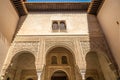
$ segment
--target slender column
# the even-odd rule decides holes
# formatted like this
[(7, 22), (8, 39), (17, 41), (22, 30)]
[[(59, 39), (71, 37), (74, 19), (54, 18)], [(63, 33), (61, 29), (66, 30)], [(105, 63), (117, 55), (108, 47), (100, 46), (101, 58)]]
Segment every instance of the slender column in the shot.
[(41, 75), (42, 71), (38, 70), (37, 72), (38, 80), (41, 80)]
[(2, 80), (6, 80), (3, 78), (5, 77), (1, 75), (0, 78)]
[(82, 76), (82, 80), (86, 80), (85, 79), (86, 70), (80, 70), (80, 72)]

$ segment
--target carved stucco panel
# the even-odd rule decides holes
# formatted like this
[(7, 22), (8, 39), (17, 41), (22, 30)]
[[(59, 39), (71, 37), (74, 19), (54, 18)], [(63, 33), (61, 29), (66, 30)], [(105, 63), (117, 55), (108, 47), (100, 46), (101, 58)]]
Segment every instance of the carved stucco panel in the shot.
[(102, 38), (97, 38), (99, 39), (95, 38), (90, 39), (92, 40), (86, 41), (80, 41), (80, 46), (82, 46), (83, 52), (84, 56), (85, 55), (89, 52), (91, 51), (95, 51), (102, 50), (100, 51), (107, 52), (108, 51), (106, 43), (104, 39)]
[(45, 41), (45, 52), (46, 52), (52, 47), (67, 46), (65, 47), (67, 47), (73, 51), (74, 51), (74, 46), (73, 41)]
[(14, 56), (19, 52), (23, 51), (27, 51), (30, 52), (36, 57), (38, 50), (38, 46), (41, 44), (37, 44), (40, 42), (29, 42), (25, 41), (27, 42), (16, 42), (12, 43), (12, 44), (9, 50), (8, 54), (7, 61), (5, 61), (2, 72), (4, 74), (7, 68), (11, 62), (11, 60), (13, 57)]
[(18, 42), (14, 44), (14, 48), (13, 49), (12, 54), (15, 54), (21, 51), (26, 51), (24, 50), (31, 52), (32, 52), (35, 56), (38, 51), (38, 46), (41, 45), (37, 43), (39, 42)]

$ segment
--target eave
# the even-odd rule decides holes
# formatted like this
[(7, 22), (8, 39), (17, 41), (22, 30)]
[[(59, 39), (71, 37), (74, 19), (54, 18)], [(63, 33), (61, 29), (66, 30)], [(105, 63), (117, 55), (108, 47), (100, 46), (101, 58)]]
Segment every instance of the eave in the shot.
[(71, 11), (69, 10), (73, 11), (78, 10), (81, 11), (79, 10), (87, 11), (88, 7), (90, 3), (35, 3), (25, 2), (26, 7), (28, 10), (29, 11)]
[(22, 16), (27, 14), (28, 12), (26, 7), (23, 1), (24, 0), (11, 0), (11, 2), (15, 8), (19, 16)]
[(92, 0), (92, 2), (90, 4), (87, 12), (90, 14), (92, 14), (97, 15), (99, 11), (105, 0)]

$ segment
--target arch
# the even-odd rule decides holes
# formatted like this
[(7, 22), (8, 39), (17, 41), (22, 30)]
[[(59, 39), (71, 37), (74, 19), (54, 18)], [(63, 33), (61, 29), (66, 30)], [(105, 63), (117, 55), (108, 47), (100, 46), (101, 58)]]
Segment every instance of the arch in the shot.
[[(89, 75), (91, 72), (95, 74), (92, 75), (100, 77), (100, 80), (103, 80), (104, 78), (101, 66), (97, 53), (93, 51), (92, 51), (88, 53), (87, 53), (85, 57), (86, 61), (86, 76), (91, 76)], [(90, 77), (87, 77), (89, 78), (85, 80), (94, 80)], [(95, 77), (94, 76), (94, 78), (95, 78)]]
[(33, 50), (28, 48), (24, 48), (22, 49), (16, 50), (12, 53), (16, 55), (16, 53), (28, 52), (29, 53), (34, 54), (32, 55), (36, 56)]
[[(22, 49), (21, 49), (13, 51), (11, 57), (9, 54), (9, 58), (7, 55), (7, 64), (5, 68), (4, 69), (6, 70), (1, 72), (5, 73), (11, 64), (12, 62), (13, 61), (20, 55), (23, 53), (28, 53), (34, 56), (35, 62), (36, 60), (36, 55), (33, 53), (35, 52), (29, 49), (26, 48)], [(6, 62), (6, 61), (5, 60), (5, 62)]]
[(56, 70), (51, 76), (51, 80), (69, 80), (69, 75), (68, 77), (67, 73), (62, 70)]
[[(28, 76), (36, 76), (37, 78), (36, 69), (35, 60), (35, 56), (30, 52), (26, 51), (22, 51), (20, 52), (15, 54), (12, 58), (8, 67), (6, 71), (8, 73), (5, 75), (14, 75), (15, 76), (14, 79), (20, 78), (18, 79), (22, 78), (22, 79)], [(24, 73), (27, 73), (25, 76)], [(14, 73), (18, 73), (16, 75)], [(13, 73), (9, 72), (12, 71)], [(30, 71), (31, 74), (29, 74)]]
[[(68, 47), (63, 45), (58, 45), (60, 46), (56, 45), (58, 46), (54, 45), (56, 46), (49, 47), (48, 51), (45, 52), (47, 52), (45, 56), (47, 56), (45, 58), (46, 62), (45, 60), (46, 64), (46, 67), (45, 65), (46, 69), (47, 72), (44, 73), (48, 75), (45, 75), (45, 79), (49, 79), (47, 78), (51, 79), (51, 76), (57, 71), (62, 71), (66, 73), (70, 80), (74, 80), (75, 78), (75, 72), (74, 67), (76, 66), (75, 63), (76, 65), (75, 60), (75, 55), (74, 57), (75, 54), (71, 51), (73, 50)], [(51, 56), (56, 56), (58, 61), (58, 64), (56, 65), (52, 65), (49, 63), (50, 61)], [(67, 58), (67, 60), (68, 64), (62, 64), (62, 60), (61, 62), (62, 56), (66, 56)], [(65, 68), (69, 66), (68, 70)], [(61, 78), (57, 79), (59, 80)], [(72, 75), (74, 76), (69, 76)]]
[(7, 79), (8, 80), (10, 80), (9, 76)]
[(28, 51), (21, 51), (17, 53), (11, 58), (11, 62), (17, 58), (22, 54), (30, 54), (35, 57), (33, 58), (36, 59), (34, 54), (32, 52)]
[(50, 51), (54, 49), (54, 48), (61, 47), (62, 47), (68, 50), (68, 52), (69, 50), (72, 55), (75, 61), (76, 61), (74, 51), (73, 49), (66, 45), (52, 45), (54, 46), (50, 46), (46, 51), (45, 59), (46, 57)]
[(92, 77), (87, 77), (86, 80), (94, 80), (94, 78)]
[[(90, 66), (90, 62), (89, 61), (91, 60), (87, 60), (88, 56), (90, 57), (90, 55), (96, 55), (97, 58), (98, 59), (93, 61), (98, 61), (99, 62), (98, 67), (99, 65), (97, 72), (98, 70), (98, 76), (99, 75), (101, 79), (109, 79), (107, 80), (112, 79), (114, 80), (116, 75), (113, 70), (111, 70), (110, 66), (112, 63), (109, 57), (109, 55), (108, 57), (106, 53), (102, 51), (97, 50), (95, 51), (89, 51), (86, 55), (85, 60), (86, 58), (86, 67), (89, 67)], [(86, 73), (87, 75), (87, 70)], [(101, 70), (101, 73), (99, 73), (100, 72)], [(111, 77), (106, 77), (109, 76)], [(94, 58), (95, 58), (95, 57), (94, 56)], [(93, 59), (93, 58), (92, 57), (92, 59)], [(92, 63), (92, 65), (93, 65), (93, 64)], [(88, 72), (89, 72), (89, 71), (88, 70)], [(109, 75), (109, 73), (110, 73), (110, 74)], [(104, 76), (103, 77), (103, 75), (104, 75)]]
[(86, 55), (92, 52), (97, 54), (98, 55), (104, 56), (108, 63), (111, 63), (112, 62), (108, 55), (107, 56), (106, 52), (102, 51), (99, 49), (94, 49), (96, 50), (92, 50), (85, 53), (88, 53)]
[[(72, 53), (67, 49), (63, 47), (56, 47), (52, 49), (51, 48), (51, 52), (50, 50), (46, 55), (46, 59), (45, 57), (46, 61), (46, 64), (51, 64), (49, 63), (51, 59), (49, 59), (53, 56), (56, 56), (60, 65), (61, 63), (62, 65), (62, 59), (61, 61), (62, 57), (63, 56), (67, 56), (66, 59), (67, 63), (71, 64), (75, 64), (75, 59)], [(59, 53), (60, 53), (60, 54), (59, 55)], [(58, 58), (59, 58), (60, 59), (58, 59)], [(72, 59), (72, 60), (71, 61), (71, 59)]]
[(32, 78), (28, 78), (27, 80), (34, 80)]

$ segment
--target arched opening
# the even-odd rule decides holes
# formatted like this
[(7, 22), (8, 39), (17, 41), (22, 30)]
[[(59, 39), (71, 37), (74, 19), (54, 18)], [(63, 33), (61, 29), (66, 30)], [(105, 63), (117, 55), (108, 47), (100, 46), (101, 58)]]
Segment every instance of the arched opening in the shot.
[(65, 22), (61, 21), (60, 24), (60, 30), (66, 30), (66, 27)]
[(13, 57), (9, 66), (6, 73), (8, 73), (5, 75), (10, 75), (12, 80), (16, 80), (14, 79), (20, 80), (24, 80), (29, 77), (33, 77), (33, 80), (36, 80), (37, 78), (36, 70), (35, 63), (35, 59), (34, 55), (29, 52), (21, 52), (19, 53), (18, 53)]
[(34, 80), (32, 78), (28, 78), (27, 80)]
[(71, 52), (67, 49), (63, 47), (57, 47), (55, 48), (54, 48), (47, 53), (46, 58), (46, 65), (56, 64), (59, 65), (65, 64), (70, 65), (74, 65), (75, 63), (74, 57)]
[[(97, 80), (104, 80), (104, 78), (103, 74), (99, 60), (98, 56), (96, 52), (89, 52), (88, 54), (87, 52), (86, 59), (86, 77), (88, 77), (87, 79), (85, 80), (94, 80), (94, 79)], [(88, 76), (93, 76), (91, 77)], [(91, 74), (92, 74), (93, 75), (91, 75)], [(95, 78), (95, 76), (96, 76), (96, 77)], [(93, 78), (93, 79), (92, 79), (92, 78)]]
[(8, 80), (10, 80), (9, 76), (7, 79)]
[(62, 71), (58, 71), (54, 72), (54, 73), (51, 78), (51, 80), (68, 80), (68, 77), (66, 73)]
[(52, 30), (58, 30), (59, 28), (58, 23), (59, 22), (55, 21), (52, 23)]
[(86, 80), (95, 80), (91, 77), (87, 77), (89, 78), (86, 78)]
[[(63, 47), (56, 47), (50, 50), (49, 51), (46, 56), (46, 60), (45, 73), (44, 71), (45, 77), (44, 75), (45, 80), (68, 80), (69, 77), (69, 80), (75, 80), (76, 75), (75, 77), (75, 71), (78, 71), (76, 70), (75, 69), (75, 59), (72, 52), (67, 49)], [(71, 75), (73, 76), (68, 76)], [(57, 61), (57, 65), (56, 63)]]
[(98, 76), (96, 77), (100, 79), (98, 80), (115, 80), (116, 79), (116, 75), (114, 71), (115, 71), (115, 67), (114, 66), (111, 62), (107, 55), (105, 54), (107, 53), (105, 53), (98, 51), (100, 52), (91, 52), (87, 53), (86, 58), (86, 70), (87, 68), (86, 73), (86, 77), (91, 76), (91, 75), (88, 74), (92, 73), (93, 74), (92, 77), (96, 80), (97, 79), (93, 76)]

